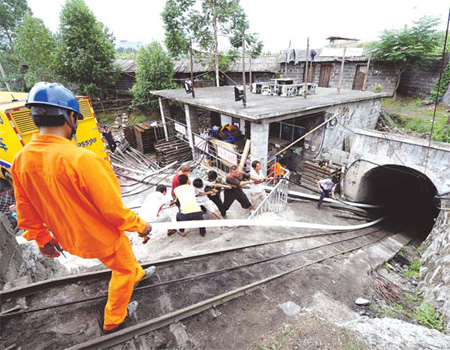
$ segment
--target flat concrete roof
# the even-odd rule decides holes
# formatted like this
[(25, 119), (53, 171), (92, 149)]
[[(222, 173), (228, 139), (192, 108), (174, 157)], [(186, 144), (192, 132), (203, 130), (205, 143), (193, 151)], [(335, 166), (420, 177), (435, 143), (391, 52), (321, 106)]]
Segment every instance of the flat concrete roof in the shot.
[(392, 96), (388, 93), (377, 93), (370, 91), (348, 90), (341, 90), (341, 94), (337, 95), (336, 88), (316, 88), (316, 94), (310, 95), (305, 99), (303, 96), (287, 97), (273, 96), (267, 96), (250, 93), (247, 89), (247, 108), (243, 109), (242, 101), (234, 102), (234, 86), (221, 87), (195, 88), (195, 99), (183, 89), (151, 91), (152, 94), (171, 100), (217, 112), (223, 114), (237, 117), (253, 121), (260, 121), (268, 119), (285, 119), (317, 112), (323, 111), (332, 106), (350, 103), (383, 98)]

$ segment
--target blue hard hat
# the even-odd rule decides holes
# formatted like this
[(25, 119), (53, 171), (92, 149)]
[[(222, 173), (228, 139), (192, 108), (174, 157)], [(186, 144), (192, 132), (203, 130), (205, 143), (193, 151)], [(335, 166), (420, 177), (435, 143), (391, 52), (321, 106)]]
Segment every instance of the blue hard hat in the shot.
[(76, 97), (69, 89), (65, 88), (62, 84), (58, 83), (38, 82), (32, 88), (29, 93), (25, 104), (28, 109), (34, 106), (51, 106), (60, 108), (75, 112), (78, 116), (78, 119), (84, 119), (80, 109), (78, 101)]

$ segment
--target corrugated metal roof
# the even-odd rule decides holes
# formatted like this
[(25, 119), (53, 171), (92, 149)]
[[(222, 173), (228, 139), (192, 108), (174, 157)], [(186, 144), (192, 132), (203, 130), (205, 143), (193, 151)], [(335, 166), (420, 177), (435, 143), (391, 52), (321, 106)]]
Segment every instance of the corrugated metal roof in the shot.
[(135, 59), (133, 58), (129, 59), (117, 59), (114, 61), (114, 65), (118, 68), (119, 68), (121, 72), (126, 73), (134, 73), (136, 70), (136, 66)]
[[(261, 56), (256, 58), (251, 58), (251, 68), (252, 72), (275, 72), (279, 71), (278, 56)], [(210, 59), (206, 58), (193, 58), (193, 73), (200, 73), (214, 70), (214, 66)], [(116, 67), (120, 68), (123, 73), (134, 73), (136, 70), (136, 66), (135, 59), (116, 59), (114, 63)], [(182, 57), (173, 59), (174, 65), (174, 69), (176, 73), (190, 73), (190, 59), (187, 57)], [(228, 72), (242, 72), (242, 59), (238, 59), (229, 65)], [(246, 57), (245, 63), (246, 71), (249, 71), (250, 63), (250, 58)]]

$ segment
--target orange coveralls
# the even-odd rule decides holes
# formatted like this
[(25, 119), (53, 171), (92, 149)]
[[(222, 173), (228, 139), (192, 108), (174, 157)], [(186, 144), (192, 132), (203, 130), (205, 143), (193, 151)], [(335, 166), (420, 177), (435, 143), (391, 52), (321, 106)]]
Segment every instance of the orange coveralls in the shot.
[(127, 314), (127, 306), (130, 300), (134, 285), (146, 274), (138, 263), (132, 251), (130, 242), (124, 231), (132, 231), (143, 232), (147, 223), (129, 209), (123, 205), (119, 183), (109, 164), (93, 152), (76, 147), (74, 143), (64, 138), (54, 135), (34, 134), (32, 140), (14, 158), (12, 170), (17, 206), (18, 226), (25, 230), (23, 236), (28, 240), (35, 240), (40, 248), (52, 239), (51, 233), (66, 251), (83, 258), (97, 258), (113, 271), (109, 287), (109, 295), (104, 314), (104, 330), (110, 330), (123, 322)]

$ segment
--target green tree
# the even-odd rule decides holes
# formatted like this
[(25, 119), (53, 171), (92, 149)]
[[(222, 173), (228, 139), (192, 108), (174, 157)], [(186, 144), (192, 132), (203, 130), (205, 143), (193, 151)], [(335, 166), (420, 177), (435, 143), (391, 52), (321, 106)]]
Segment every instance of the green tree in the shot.
[(14, 42), (16, 30), (26, 15), (31, 13), (26, 0), (0, 0), (0, 49), (4, 49), (6, 48), (14, 52)]
[(149, 92), (153, 90), (158, 90), (171, 89), (176, 87), (176, 85), (173, 81), (174, 71), (174, 67), (173, 62), (168, 53), (164, 51), (162, 47), (157, 41), (153, 41), (148, 45), (141, 48), (137, 54), (136, 63), (136, 84), (133, 86), (132, 91), (134, 98), (134, 103), (139, 104), (143, 104), (143, 109), (153, 110), (157, 110), (156, 97)]
[(75, 89), (79, 93), (89, 95), (93, 97), (103, 97), (107, 95), (108, 89), (113, 87), (118, 78), (118, 74), (113, 64), (115, 57), (114, 36), (101, 22), (97, 21), (96, 17), (83, 0), (67, 0), (60, 14), (60, 27), (58, 45), (56, 53), (56, 71), (67, 83), (76, 85)]
[[(16, 31), (26, 14), (32, 14), (26, 0), (0, 0), (0, 62), (6, 74), (6, 77), (10, 87), (14, 91), (20, 91), (25, 89), (23, 75), (23, 70), (20, 64), (20, 61), (15, 52), (15, 45)], [(0, 86), (4, 85), (4, 80), (2, 75), (0, 73)]]
[(27, 15), (17, 32), (16, 45), (16, 52), (22, 64), (27, 67), (25, 75), (25, 81), (28, 86), (32, 86), (39, 81), (48, 81), (55, 80), (55, 74), (53, 70), (54, 66), (53, 62), (54, 58), (53, 56), (56, 46), (56, 40), (53, 34), (46, 27), (41, 19), (34, 18), (32, 15)]
[[(262, 49), (262, 44), (257, 38), (257, 34), (249, 32), (249, 24), (245, 13), (238, 0), (168, 0), (161, 15), (164, 23), (165, 33), (165, 44), (170, 54), (173, 56), (187, 55), (189, 48), (189, 42), (190, 38), (202, 51), (213, 52), (214, 66), (216, 73), (216, 82), (219, 87), (219, 67), (220, 61), (218, 47), (218, 36), (221, 35), (228, 37), (232, 47), (236, 50), (242, 47), (242, 38), (245, 34), (246, 50), (251, 51), (255, 56), (261, 53)], [(229, 51), (227, 55), (231, 55)]]
[(394, 64), (396, 69), (397, 79), (394, 91), (394, 100), (396, 99), (397, 93), (397, 89), (400, 83), (402, 73), (407, 69), (422, 66), (428, 63), (433, 59), (437, 58), (437, 49), (439, 46), (439, 34), (435, 28), (439, 23), (439, 18), (425, 16), (414, 22), (415, 26), (409, 28), (405, 26), (404, 29), (396, 30), (385, 30), (382, 34), (379, 41), (371, 45), (372, 56), (374, 60), (379, 61), (388, 62)]

